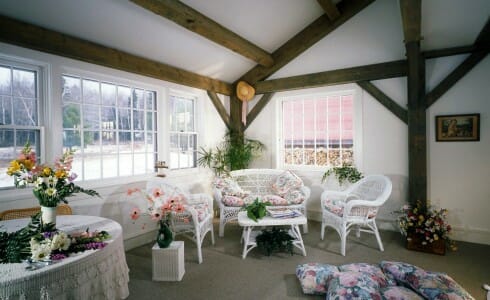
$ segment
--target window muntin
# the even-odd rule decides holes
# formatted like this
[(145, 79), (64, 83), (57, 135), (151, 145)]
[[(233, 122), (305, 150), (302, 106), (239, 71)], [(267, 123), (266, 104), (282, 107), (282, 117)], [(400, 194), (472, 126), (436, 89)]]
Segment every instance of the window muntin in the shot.
[(170, 94), (170, 106), (169, 110), (170, 118), (170, 162), (169, 167), (172, 169), (176, 169), (195, 168), (197, 165), (197, 133), (195, 128), (196, 110), (196, 97), (177, 95)]
[(156, 123), (157, 117), (156, 92), (135, 87), (100, 81), (68, 75), (63, 75), (63, 91), (62, 95), (63, 109), (63, 148), (76, 149), (73, 168), (82, 180), (92, 180), (153, 173), (157, 154)]
[(354, 164), (354, 96), (351, 92), (333, 95), (318, 94), (318, 95), (289, 97), (282, 100), (282, 144), (281, 148), (282, 162), (285, 166), (339, 166), (343, 164)]
[(41, 147), (41, 140), (43, 131), (41, 114), (42, 102), (40, 86), (40, 81), (41, 71), (40, 67), (26, 64), (19, 64), (13, 61), (0, 61), (0, 188), (13, 187), (14, 183), (12, 178), (5, 173), (11, 160), (15, 159), (27, 141), (31, 144), (32, 148), (36, 151), (38, 159), (42, 158)]

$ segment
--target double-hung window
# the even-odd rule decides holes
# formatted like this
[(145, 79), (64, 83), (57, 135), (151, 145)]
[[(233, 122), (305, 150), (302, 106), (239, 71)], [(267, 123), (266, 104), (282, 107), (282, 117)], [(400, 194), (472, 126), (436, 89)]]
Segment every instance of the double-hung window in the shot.
[(197, 143), (196, 120), (196, 98), (192, 96), (175, 94), (170, 94), (169, 100), (170, 124), (170, 169), (176, 169), (195, 168), (197, 165)]
[(42, 112), (43, 108), (41, 86), (42, 86), (40, 78), (42, 73), (40, 67), (36, 66), (7, 61), (0, 60), (0, 187), (12, 187), (15, 181), (9, 176), (5, 174), (11, 160), (17, 157), (26, 142), (29, 142), (32, 147), (36, 152), (39, 159), (43, 153), (41, 151), (41, 142), (43, 130), (43, 121)]
[(63, 109), (63, 149), (76, 149), (73, 168), (82, 180), (92, 180), (153, 173), (157, 155), (156, 122), (157, 111), (156, 100), (156, 92), (138, 87), (107, 82), (63, 74), (63, 91), (62, 95)]
[(285, 166), (339, 166), (343, 164), (354, 164), (354, 94), (350, 92), (332, 94), (321, 94), (283, 98), (281, 102), (282, 120), (282, 142), (280, 146), (282, 163)]

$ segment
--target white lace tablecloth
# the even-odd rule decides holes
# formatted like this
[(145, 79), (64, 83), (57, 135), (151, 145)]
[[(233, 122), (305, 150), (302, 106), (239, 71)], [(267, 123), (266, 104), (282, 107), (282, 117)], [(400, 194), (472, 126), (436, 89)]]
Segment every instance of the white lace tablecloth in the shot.
[[(32, 271), (26, 270), (27, 263), (0, 264), (0, 299), (88, 299), (92, 300), (99, 299), (123, 299), (129, 296), (128, 282), (129, 278), (129, 271), (126, 261), (123, 243), (122, 229), (119, 223), (109, 219), (92, 216), (69, 215), (71, 216), (57, 216), (57, 228), (69, 234), (88, 230), (92, 231), (107, 231), (111, 236), (104, 248), (99, 250), (90, 250), (75, 254), (51, 265)], [(29, 219), (21, 219), (0, 222), (0, 230), (11, 232), (19, 230), (28, 224)]]

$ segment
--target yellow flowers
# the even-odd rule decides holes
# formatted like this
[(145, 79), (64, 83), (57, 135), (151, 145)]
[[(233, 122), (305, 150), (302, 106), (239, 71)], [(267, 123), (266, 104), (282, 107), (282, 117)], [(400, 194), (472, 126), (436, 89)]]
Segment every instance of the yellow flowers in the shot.
[(20, 171), (21, 169), (21, 164), (16, 160), (14, 160), (10, 162), (10, 166), (7, 171), (7, 174), (10, 176), (14, 175), (15, 173)]

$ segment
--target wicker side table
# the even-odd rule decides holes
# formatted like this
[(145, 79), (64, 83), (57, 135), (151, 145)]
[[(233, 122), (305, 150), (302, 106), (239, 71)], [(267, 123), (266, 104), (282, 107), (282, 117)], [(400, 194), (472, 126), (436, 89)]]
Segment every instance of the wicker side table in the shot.
[(168, 248), (160, 248), (156, 242), (152, 249), (152, 281), (180, 281), (185, 273), (184, 254), (184, 241), (173, 241)]

